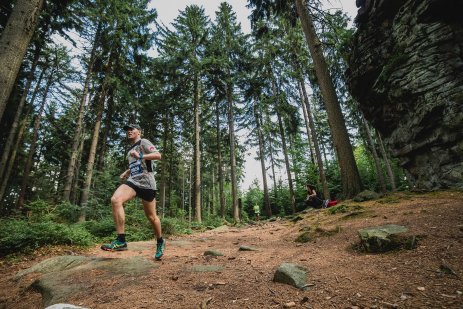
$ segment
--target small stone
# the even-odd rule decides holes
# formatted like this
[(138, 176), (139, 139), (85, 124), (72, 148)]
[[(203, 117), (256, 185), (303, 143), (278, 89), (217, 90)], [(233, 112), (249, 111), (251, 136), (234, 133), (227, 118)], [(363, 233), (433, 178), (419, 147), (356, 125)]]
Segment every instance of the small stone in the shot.
[(305, 296), (304, 296), (302, 300), (301, 299), (300, 304), (303, 304), (309, 301), (309, 297)]
[(207, 250), (204, 252), (204, 256), (214, 256), (216, 257), (225, 255), (221, 252), (216, 250)]
[(226, 282), (222, 281), (219, 281), (214, 284), (216, 285), (226, 285)]
[(421, 291), (425, 291), (425, 287), (417, 287), (417, 290)]
[(250, 246), (240, 246), (239, 249), (239, 251), (258, 251), (258, 249), (254, 247)]
[(284, 308), (291, 308), (296, 306), (296, 303), (294, 302), (289, 302), (284, 304)]
[(457, 289), (456, 293), (459, 295), (462, 295), (463, 293), (462, 291), (458, 291)]
[(409, 298), (407, 295), (403, 294), (400, 296), (401, 301), (402, 300), (405, 300)]
[(359, 293), (356, 294), (357, 297), (361, 297), (362, 295)]

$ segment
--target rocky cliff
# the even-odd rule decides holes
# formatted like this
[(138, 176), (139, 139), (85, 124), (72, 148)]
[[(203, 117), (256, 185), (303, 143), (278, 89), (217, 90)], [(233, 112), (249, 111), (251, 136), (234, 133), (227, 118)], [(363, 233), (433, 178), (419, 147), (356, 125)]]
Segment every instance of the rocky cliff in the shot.
[(380, 132), (394, 155), (400, 158), (402, 166), (415, 178), (416, 186), (424, 189), (451, 188), (463, 188), (463, 16), (463, 0), (365, 0), (356, 2), (361, 5), (356, 21), (358, 29), (355, 35), (347, 75), (348, 84), (353, 97), (358, 101), (365, 116)]

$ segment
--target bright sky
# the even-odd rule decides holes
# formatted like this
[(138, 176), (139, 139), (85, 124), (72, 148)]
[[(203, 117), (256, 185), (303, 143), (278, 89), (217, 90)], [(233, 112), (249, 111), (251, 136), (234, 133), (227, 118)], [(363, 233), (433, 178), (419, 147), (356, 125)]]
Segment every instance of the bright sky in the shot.
[[(205, 10), (205, 14), (210, 17), (211, 21), (215, 21), (215, 12), (217, 11), (222, 0), (172, 0), (168, 1), (162, 0), (151, 0), (150, 7), (156, 9), (158, 13), (158, 20), (167, 26), (178, 16), (179, 12), (184, 10), (186, 6), (196, 4), (194, 5), (202, 6)], [(259, 161), (254, 160), (256, 153), (255, 149), (250, 149), (246, 155), (245, 173), (245, 179), (240, 185), (242, 190), (246, 191), (253, 181), (253, 180), (257, 178), (262, 188), (262, 174)], [(250, 33), (250, 22), (248, 18), (250, 11), (246, 6), (248, 2), (247, 0), (229, 0), (224, 2), (226, 2), (230, 4), (235, 12), (238, 20), (241, 24), (244, 33)], [(354, 0), (342, 0), (342, 4), (340, 0), (321, 0), (325, 3), (324, 8), (328, 10), (333, 10), (340, 9), (346, 12), (351, 17), (352, 21), (356, 15), (357, 11)]]

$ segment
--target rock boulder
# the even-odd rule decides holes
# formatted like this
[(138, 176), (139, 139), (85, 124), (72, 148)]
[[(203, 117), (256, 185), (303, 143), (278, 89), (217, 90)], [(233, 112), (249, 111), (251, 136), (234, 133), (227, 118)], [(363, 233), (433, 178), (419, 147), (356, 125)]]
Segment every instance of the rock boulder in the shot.
[(356, 20), (358, 28), (355, 34), (346, 75), (351, 94), (358, 102), (366, 118), (381, 134), (394, 155), (400, 159), (401, 164), (409, 173), (418, 189), (463, 188), (463, 19), (460, 14), (463, 10), (463, 0), (364, 0)]

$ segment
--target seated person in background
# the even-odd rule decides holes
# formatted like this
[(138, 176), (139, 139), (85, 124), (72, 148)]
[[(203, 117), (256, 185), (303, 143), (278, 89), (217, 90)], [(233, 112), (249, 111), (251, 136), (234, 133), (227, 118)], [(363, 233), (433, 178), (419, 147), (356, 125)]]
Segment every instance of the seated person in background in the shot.
[(305, 201), (306, 207), (309, 206), (315, 208), (325, 208), (333, 206), (337, 204), (337, 200), (324, 200), (317, 196), (317, 193), (314, 186), (310, 184), (306, 184), (307, 196), (306, 200)]
[(317, 193), (314, 186), (310, 184), (306, 184), (307, 196), (307, 197), (305, 201), (307, 206), (309, 206), (315, 208), (319, 208), (323, 207), (324, 209), (326, 206), (326, 201), (323, 200), (317, 196)]

